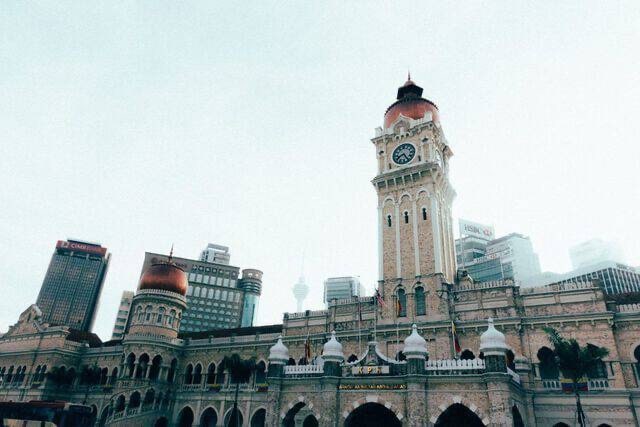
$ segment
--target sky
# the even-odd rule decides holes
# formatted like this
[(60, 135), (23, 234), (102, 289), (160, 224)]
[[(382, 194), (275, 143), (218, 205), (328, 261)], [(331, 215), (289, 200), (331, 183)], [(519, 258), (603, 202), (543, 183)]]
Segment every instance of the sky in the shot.
[(457, 193), (453, 216), (495, 225), (497, 236), (515, 231), (530, 236), (544, 271), (569, 271), (568, 247), (594, 237), (618, 242), (629, 264), (640, 266), (640, 241), (637, 230), (640, 158), (640, 3), (636, 2), (296, 2), (38, 2), (4, 1), (0, 3), (0, 253), (0, 331), (6, 331), (37, 296), (57, 239), (97, 240), (110, 250), (112, 257), (94, 330), (104, 339), (110, 338), (122, 290), (136, 290), (145, 251), (167, 253), (173, 243), (177, 257), (196, 258), (209, 241), (230, 246), (232, 265), (265, 271), (257, 324), (279, 323), (284, 311), (296, 311), (291, 288), (302, 273), (311, 289), (304, 308), (321, 309), (323, 279), (338, 275), (358, 275), (370, 293), (377, 278), (376, 194), (370, 181), (376, 173), (375, 149), (370, 141), (409, 70), (426, 97), (438, 104), (443, 129), (454, 153), (450, 179)]

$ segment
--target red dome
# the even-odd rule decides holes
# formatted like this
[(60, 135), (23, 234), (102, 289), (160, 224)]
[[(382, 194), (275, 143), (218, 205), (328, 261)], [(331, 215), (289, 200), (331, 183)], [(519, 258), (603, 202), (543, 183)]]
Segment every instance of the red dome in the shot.
[(141, 290), (145, 289), (164, 290), (180, 294), (185, 296), (187, 291), (188, 285), (187, 277), (185, 273), (182, 269), (171, 263), (159, 263), (154, 264), (145, 271), (140, 280), (138, 289)]
[(398, 90), (397, 101), (388, 108), (384, 117), (384, 128), (388, 128), (401, 114), (406, 117), (413, 119), (422, 119), (427, 112), (431, 112), (433, 121), (439, 121), (439, 114), (437, 106), (429, 100), (421, 97), (423, 89), (416, 85), (413, 81), (409, 79)]

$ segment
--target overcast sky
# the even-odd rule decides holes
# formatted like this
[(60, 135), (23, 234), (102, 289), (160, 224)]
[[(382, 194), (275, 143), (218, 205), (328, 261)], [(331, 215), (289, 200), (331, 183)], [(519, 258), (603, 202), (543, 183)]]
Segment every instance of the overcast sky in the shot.
[(209, 241), (229, 245), (232, 264), (265, 271), (258, 324), (279, 323), (283, 312), (296, 310), (291, 288), (301, 273), (302, 252), (306, 253), (304, 272), (311, 289), (306, 308), (322, 308), (322, 280), (333, 275), (359, 275), (370, 292), (377, 272), (376, 195), (370, 181), (376, 173), (375, 151), (370, 139), (410, 68), (413, 78), (440, 108), (442, 125), (455, 154), (451, 164), (455, 216), (495, 225), (497, 235), (519, 232), (530, 236), (545, 271), (569, 270), (568, 246), (595, 237), (618, 241), (631, 265), (640, 265), (638, 229), (640, 150), (640, 2), (626, 2), (421, 2), (253, 2), (122, 2), (4, 2), (0, 3), (0, 290), (0, 331), (5, 331), (37, 296), (57, 239), (69, 237), (101, 242), (113, 254), (95, 329), (104, 340), (110, 337), (122, 290), (135, 290), (145, 251), (167, 252), (173, 243), (178, 256), (196, 258)]

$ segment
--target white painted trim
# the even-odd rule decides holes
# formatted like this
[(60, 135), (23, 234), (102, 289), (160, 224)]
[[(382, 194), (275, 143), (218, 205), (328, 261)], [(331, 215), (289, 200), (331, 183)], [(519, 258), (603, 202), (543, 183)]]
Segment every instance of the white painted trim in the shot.
[(383, 246), (383, 235), (385, 223), (384, 212), (383, 207), (378, 207), (378, 271), (379, 281), (384, 279)]
[(402, 277), (402, 270), (400, 244), (400, 221), (399, 204), (395, 204), (395, 219), (396, 249), (396, 278)]
[(442, 273), (442, 257), (441, 236), (440, 232), (439, 207), (438, 201), (436, 197), (431, 197), (432, 223), (433, 242), (434, 258), (434, 273)]
[(418, 232), (417, 205), (416, 200), (412, 200), (413, 218), (413, 236), (414, 250), (415, 272), (415, 276), (420, 276), (420, 262), (419, 249)]

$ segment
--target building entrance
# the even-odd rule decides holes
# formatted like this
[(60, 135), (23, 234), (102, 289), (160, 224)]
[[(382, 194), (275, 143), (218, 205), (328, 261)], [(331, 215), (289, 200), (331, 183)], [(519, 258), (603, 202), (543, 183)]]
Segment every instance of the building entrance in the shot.
[(401, 423), (393, 412), (384, 406), (378, 403), (373, 403), (369, 402), (362, 405), (349, 414), (344, 424), (344, 427), (401, 427)]

